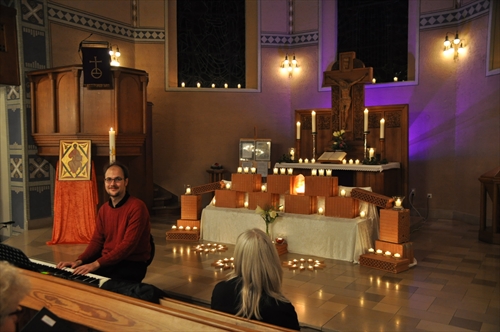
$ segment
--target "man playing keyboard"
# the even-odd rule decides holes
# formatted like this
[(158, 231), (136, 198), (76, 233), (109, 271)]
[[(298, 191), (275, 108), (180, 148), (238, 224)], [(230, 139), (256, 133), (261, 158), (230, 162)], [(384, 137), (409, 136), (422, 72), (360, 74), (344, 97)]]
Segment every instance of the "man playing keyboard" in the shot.
[(123, 280), (140, 283), (145, 276), (152, 253), (150, 237), (150, 218), (148, 210), (144, 202), (137, 198), (129, 195), (127, 191), (128, 179), (128, 169), (123, 165), (117, 162), (109, 165), (105, 170), (105, 189), (110, 197), (109, 201), (100, 207), (96, 220), (96, 227), (89, 244), (84, 252), (74, 261), (62, 261), (57, 264), (57, 268), (71, 267), (75, 274), (86, 274), (91, 272), (98, 275), (120, 280)]

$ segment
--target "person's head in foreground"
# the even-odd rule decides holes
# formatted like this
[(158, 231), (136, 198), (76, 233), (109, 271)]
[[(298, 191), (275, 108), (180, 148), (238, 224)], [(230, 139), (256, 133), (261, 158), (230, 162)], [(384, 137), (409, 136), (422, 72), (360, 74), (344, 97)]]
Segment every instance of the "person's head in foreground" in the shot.
[(19, 313), (21, 312), (21, 308), (19, 305), (21, 301), (29, 292), (29, 283), (27, 279), (21, 275), (19, 273), (17, 269), (6, 261), (0, 261), (0, 332), (15, 332)]

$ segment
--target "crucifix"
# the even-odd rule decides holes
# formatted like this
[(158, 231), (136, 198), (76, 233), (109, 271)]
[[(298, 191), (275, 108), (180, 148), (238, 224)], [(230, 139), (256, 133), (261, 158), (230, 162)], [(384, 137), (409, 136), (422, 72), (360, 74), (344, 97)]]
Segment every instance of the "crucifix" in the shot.
[(332, 86), (332, 120), (337, 120), (337, 130), (352, 131), (354, 125), (353, 121), (354, 117), (354, 113), (362, 112), (364, 107), (364, 88), (363, 83), (371, 82), (373, 77), (373, 69), (370, 67), (365, 67), (361, 61), (355, 58), (355, 52), (339, 53), (339, 61), (334, 64), (331, 71), (324, 72), (324, 82), (323, 86)]

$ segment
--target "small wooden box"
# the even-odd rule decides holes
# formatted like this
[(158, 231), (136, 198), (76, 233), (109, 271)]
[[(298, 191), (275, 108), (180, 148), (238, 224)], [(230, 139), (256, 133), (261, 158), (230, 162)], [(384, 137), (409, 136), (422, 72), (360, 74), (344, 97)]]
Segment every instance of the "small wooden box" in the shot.
[(215, 206), (219, 207), (234, 208), (239, 208), (244, 206), (244, 202), (245, 194), (244, 192), (234, 191), (236, 190), (221, 189), (223, 190), (215, 190)]
[(330, 197), (338, 195), (338, 178), (329, 176), (305, 176), (305, 196), (319, 196)]
[(267, 180), (267, 191), (274, 194), (295, 194), (294, 189), (295, 181), (297, 176), (293, 175), (276, 175), (268, 175)]
[(231, 184), (231, 189), (235, 191), (246, 192), (256, 192), (262, 190), (262, 174), (251, 174), (233, 173), (231, 178), (232, 183)]
[(188, 226), (192, 228), (196, 226), (199, 231), (200, 227), (200, 220), (190, 220), (178, 219), (176, 225), (177, 227), (181, 226), (185, 227), (184, 228)]
[(287, 243), (285, 243), (279, 244), (275, 243), (275, 246), (277, 250), (278, 254), (278, 256), (280, 256), (284, 254), (288, 253), (287, 248)]
[(316, 197), (311, 196), (295, 195), (285, 195), (285, 213), (308, 214), (312, 214), (316, 213), (317, 200)]
[(280, 196), (279, 194), (275, 194), (268, 192), (248, 192), (248, 209), (254, 210), (258, 206), (264, 209), (271, 207), (278, 209)]
[(389, 242), (379, 240), (375, 240), (375, 250), (380, 249), (384, 252), (389, 251), (393, 254), (398, 253), (400, 254), (402, 258), (405, 258), (409, 260), (410, 264), (414, 262), (413, 242), (406, 242), (401, 244)]
[(166, 240), (188, 241), (198, 241), (200, 237), (200, 233), (199, 230), (194, 231), (176, 230), (170, 230), (166, 232)]
[(201, 217), (202, 206), (201, 201), (201, 195), (181, 195), (181, 219), (188, 220), (199, 220)]
[(385, 241), (395, 243), (402, 243), (410, 241), (410, 211), (407, 209), (396, 210), (392, 209), (380, 209), (380, 231), (379, 238), (381, 241)]
[(388, 257), (382, 255), (370, 254), (364, 254), (360, 256), (360, 265), (369, 267), (390, 272), (397, 273), (405, 271), (409, 269), (409, 260), (404, 258), (399, 259)]
[(346, 218), (356, 218), (359, 214), (359, 200), (351, 197), (342, 197), (337, 196), (333, 197), (325, 197), (325, 216), (333, 217)]

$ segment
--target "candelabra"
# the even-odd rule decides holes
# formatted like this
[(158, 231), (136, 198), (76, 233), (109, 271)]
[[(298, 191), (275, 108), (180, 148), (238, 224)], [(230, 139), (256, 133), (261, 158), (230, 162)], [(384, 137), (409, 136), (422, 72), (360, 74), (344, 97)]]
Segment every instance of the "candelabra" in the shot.
[(367, 142), (367, 136), (369, 133), (369, 131), (364, 131), (364, 157), (365, 159), (369, 159), (368, 155)]
[(312, 159), (316, 159), (316, 137), (317, 133), (316, 132), (312, 132)]
[(379, 142), (380, 144), (380, 160), (384, 160), (385, 158), (385, 138), (380, 138)]

